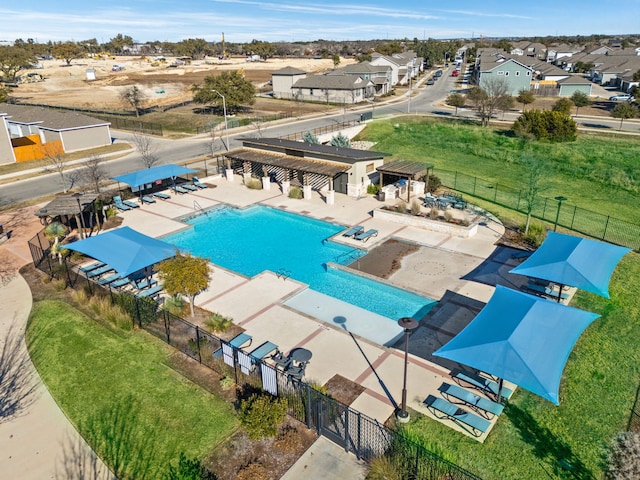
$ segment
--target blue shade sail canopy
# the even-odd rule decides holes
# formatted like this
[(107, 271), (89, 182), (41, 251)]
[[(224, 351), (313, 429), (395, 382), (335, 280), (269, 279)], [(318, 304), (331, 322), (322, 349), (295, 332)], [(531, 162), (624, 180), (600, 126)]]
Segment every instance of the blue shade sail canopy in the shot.
[(548, 232), (547, 237), (540, 247), (526, 260), (520, 265), (509, 272), (513, 273), (548, 280), (555, 283), (572, 286), (609, 298), (608, 288), (611, 276), (616, 266), (623, 256), (628, 253), (631, 249), (589, 239), (552, 232)]
[(197, 170), (196, 170), (173, 164), (154, 167), (133, 172), (128, 174), (112, 177), (112, 179), (129, 185), (133, 187), (138, 187), (142, 185), (149, 184), (159, 180), (176, 177), (184, 174), (197, 173)]
[(110, 266), (122, 277), (126, 276), (171, 257), (176, 255), (176, 247), (170, 244), (145, 235), (128, 227), (124, 227), (107, 231), (101, 234), (69, 244), (65, 244), (65, 248), (79, 252), (101, 261)]
[(509, 381), (558, 405), (560, 383), (565, 364), (574, 345), (586, 327), (600, 315), (570, 307), (498, 285), (491, 299), (473, 320), (453, 339), (436, 351), (434, 355), (460, 363)]

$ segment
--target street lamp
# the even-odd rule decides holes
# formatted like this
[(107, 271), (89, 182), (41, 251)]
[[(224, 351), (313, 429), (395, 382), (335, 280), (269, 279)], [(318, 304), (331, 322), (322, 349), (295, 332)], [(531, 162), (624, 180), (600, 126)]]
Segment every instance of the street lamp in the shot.
[(76, 199), (79, 211), (79, 218), (80, 238), (84, 240), (84, 227), (83, 212), (81, 204), (80, 199), (83, 195), (80, 193), (75, 193), (71, 195)]
[(407, 380), (408, 352), (408, 342), (411, 331), (418, 327), (418, 322), (414, 319), (410, 317), (403, 317), (398, 322), (399, 326), (404, 329), (405, 341), (404, 373), (401, 410), (396, 413), (397, 420), (401, 423), (405, 423), (409, 421), (409, 414), (406, 410), (406, 400), (407, 392), (406, 388)]
[(226, 101), (225, 96), (218, 91), (214, 89), (211, 89), (210, 91), (217, 94), (222, 98), (223, 102), (223, 110), (225, 127), (226, 143), (226, 150), (229, 151), (230, 149), (229, 141), (228, 128), (227, 118)]
[(563, 196), (557, 196), (553, 198), (558, 201), (558, 205), (557, 212), (554, 225), (554, 232), (556, 231), (560, 213), (562, 202), (568, 200), (568, 198)]

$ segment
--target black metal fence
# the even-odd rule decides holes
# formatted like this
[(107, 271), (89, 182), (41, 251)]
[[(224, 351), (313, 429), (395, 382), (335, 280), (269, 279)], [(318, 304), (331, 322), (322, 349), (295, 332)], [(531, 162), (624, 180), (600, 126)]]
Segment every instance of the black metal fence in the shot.
[(307, 130), (290, 134), (285, 136), (279, 137), (287, 140), (301, 140), (303, 136), (309, 132), (316, 136), (334, 132), (342, 130), (356, 126), (361, 122), (357, 120), (350, 120), (352, 121), (336, 123), (316, 128), (311, 130)]
[(78, 270), (78, 265), (67, 257), (61, 263), (49, 256), (50, 244), (41, 232), (28, 242), (35, 267), (52, 278), (64, 279), (70, 287), (77, 288), (87, 287), (94, 295), (108, 296), (130, 314), (134, 325), (150, 333), (205, 366), (226, 377), (233, 378), (238, 385), (249, 385), (286, 399), (288, 404), (288, 414), (362, 460), (370, 462), (377, 458), (385, 457), (396, 466), (402, 477), (418, 480), (446, 479), (451, 480), (480, 480), (477, 476), (444, 459), (403, 437), (400, 433), (386, 427), (375, 420), (323, 394), (304, 382), (293, 379), (283, 372), (263, 361), (254, 361), (249, 367), (240, 364), (238, 355), (241, 351), (224, 342), (219, 338), (195, 325), (160, 308), (156, 301), (136, 297), (132, 292), (120, 291), (94, 283)]
[[(640, 225), (596, 212), (550, 198), (540, 197), (536, 203), (532, 212), (533, 217), (548, 222), (593, 238), (628, 247), (636, 250), (640, 250)], [(455, 190), (459, 191), (526, 214), (526, 204), (523, 191), (512, 187), (455, 171), (443, 170), (438, 169), (435, 173), (444, 185)]]

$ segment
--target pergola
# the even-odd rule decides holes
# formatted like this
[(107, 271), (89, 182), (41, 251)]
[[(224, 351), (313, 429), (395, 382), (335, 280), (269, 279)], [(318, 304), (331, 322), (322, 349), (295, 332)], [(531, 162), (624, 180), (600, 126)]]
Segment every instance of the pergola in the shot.
[(224, 155), (229, 159), (235, 161), (263, 166), (269, 166), (281, 169), (287, 172), (292, 171), (297, 171), (301, 172), (305, 175), (312, 174), (324, 176), (328, 177), (329, 185), (329, 189), (333, 191), (333, 178), (337, 175), (347, 171), (351, 168), (350, 165), (304, 158), (295, 156), (273, 153), (261, 152), (253, 150), (242, 150), (237, 152), (232, 152)]
[(410, 201), (411, 180), (417, 180), (418, 178), (427, 177), (427, 187), (428, 185), (428, 177), (429, 171), (433, 169), (434, 165), (432, 164), (407, 160), (398, 160), (386, 163), (376, 169), (380, 176), (380, 188), (384, 187), (383, 180), (384, 174), (397, 176), (398, 177), (408, 179), (407, 192), (407, 201)]
[[(72, 215), (75, 219), (82, 238), (83, 234), (81, 228), (82, 224), (79, 215), (84, 215), (87, 210), (95, 213), (94, 203), (98, 195), (93, 193), (77, 193), (75, 194), (57, 197), (40, 209), (35, 212), (36, 216), (40, 217), (41, 221), (49, 217), (55, 218), (64, 216), (68, 218)], [(99, 219), (95, 217), (99, 227)]]

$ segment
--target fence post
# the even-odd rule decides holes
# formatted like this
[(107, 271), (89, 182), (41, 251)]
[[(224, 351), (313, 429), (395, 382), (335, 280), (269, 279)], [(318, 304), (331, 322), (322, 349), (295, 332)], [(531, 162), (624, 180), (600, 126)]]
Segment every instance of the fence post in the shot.
[(199, 328), (200, 327), (196, 326), (196, 340), (198, 348), (197, 350), (198, 350), (199, 363), (202, 363), (201, 356), (200, 345), (200, 341)]
[(542, 217), (543, 220), (546, 220), (546, 214), (547, 198), (545, 198), (544, 203)]
[(576, 214), (577, 208), (577, 206), (574, 206), (574, 210), (571, 223), (571, 230), (573, 230), (573, 227)]
[(610, 217), (608, 214), (605, 224), (605, 227), (603, 232), (602, 239), (603, 240), (605, 239), (607, 230)]
[[(309, 384), (304, 384), (306, 392), (305, 398), (306, 396), (305, 415), (305, 420), (307, 428), (311, 429), (311, 400), (310, 389)], [(317, 427), (319, 432), (321, 420), (321, 415), (317, 415), (318, 419), (318, 423)]]
[(66, 257), (64, 260), (65, 271), (67, 279), (67, 285), (71, 287), (72, 287), (71, 280), (69, 272), (68, 263)]
[(139, 328), (142, 328), (141, 321), (141, 317), (139, 307), (139, 302), (138, 298), (134, 296), (133, 298), (135, 306), (136, 314)]
[(345, 411), (345, 452), (349, 454), (350, 448), (349, 449), (350, 444), (349, 437), (350, 437), (349, 430), (349, 424), (350, 410), (348, 407)]
[(357, 444), (357, 449), (356, 456), (359, 461), (361, 458), (360, 451), (361, 453), (362, 443), (362, 416), (361, 412), (357, 411), (357, 423), (358, 427), (357, 438), (358, 439)]

